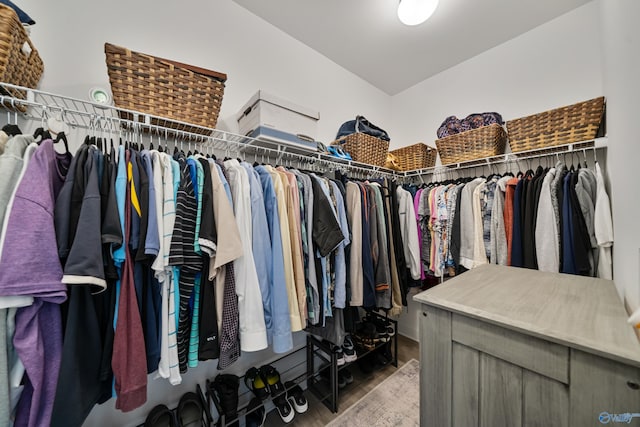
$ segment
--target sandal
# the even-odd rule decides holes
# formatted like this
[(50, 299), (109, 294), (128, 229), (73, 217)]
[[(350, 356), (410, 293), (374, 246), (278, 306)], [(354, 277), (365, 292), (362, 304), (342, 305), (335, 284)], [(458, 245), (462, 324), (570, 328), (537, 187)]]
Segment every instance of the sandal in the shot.
[(260, 369), (260, 373), (262, 377), (266, 382), (268, 389), (268, 391), (273, 399), (284, 393), (285, 389), (283, 384), (279, 373), (273, 366), (269, 365), (263, 365)]
[(245, 374), (244, 379), (245, 384), (249, 390), (253, 392), (255, 396), (262, 400), (264, 400), (269, 397), (270, 392), (270, 388), (265, 379), (262, 375), (262, 371), (252, 366)]
[(203, 409), (200, 397), (195, 392), (186, 392), (180, 399), (177, 410), (176, 416), (179, 426), (184, 427), (201, 427), (203, 424)]
[(154, 407), (150, 412), (145, 420), (144, 427), (176, 427), (177, 423), (173, 413), (169, 410), (167, 406), (163, 404), (161, 404)]

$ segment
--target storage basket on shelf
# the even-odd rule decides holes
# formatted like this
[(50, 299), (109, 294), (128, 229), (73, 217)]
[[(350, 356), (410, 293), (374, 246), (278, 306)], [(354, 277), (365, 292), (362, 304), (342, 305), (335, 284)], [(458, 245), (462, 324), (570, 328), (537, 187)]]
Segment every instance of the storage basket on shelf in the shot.
[(595, 138), (604, 115), (605, 107), (604, 96), (572, 105), (513, 120), (507, 122), (507, 128), (509, 136), (509, 144), (513, 152), (518, 152), (589, 140)]
[(389, 145), (389, 142), (364, 133), (357, 132), (340, 138), (332, 143), (332, 145), (341, 145), (342, 149), (351, 155), (353, 161), (382, 167), (385, 163)]
[(497, 155), (504, 154), (507, 137), (507, 135), (503, 127), (497, 123), (486, 126), (455, 134), (436, 140), (436, 145), (443, 165), (454, 163), (464, 162)]
[[(10, 7), (0, 4), (0, 81), (29, 88), (36, 88), (42, 75), (44, 68), (43, 62), (14, 10)], [(26, 94), (24, 90), (6, 88), (1, 91), (13, 98), (26, 99)], [(26, 111), (26, 106), (13, 105), (5, 103), (5, 107), (14, 107), (21, 111)]]
[[(122, 108), (213, 129), (216, 125), (223, 97), (227, 76), (222, 73), (153, 56), (132, 51), (125, 48), (105, 43), (106, 62), (115, 105)], [(206, 130), (182, 125), (178, 123), (162, 123), (165, 126), (196, 133), (206, 133)], [(129, 120), (133, 119), (130, 114), (123, 113), (124, 118)]]
[(437, 150), (423, 143), (418, 143), (390, 151), (390, 153), (394, 154), (402, 171), (406, 171), (420, 169), (429, 168), (435, 166), (437, 154)]

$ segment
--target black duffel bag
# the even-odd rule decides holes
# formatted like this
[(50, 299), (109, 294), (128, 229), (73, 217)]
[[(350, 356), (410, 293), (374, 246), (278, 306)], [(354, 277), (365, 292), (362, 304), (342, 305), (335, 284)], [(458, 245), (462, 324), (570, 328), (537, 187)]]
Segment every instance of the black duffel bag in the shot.
[(363, 116), (358, 115), (355, 120), (351, 120), (346, 122), (341, 125), (337, 134), (336, 139), (355, 133), (364, 133), (386, 141), (390, 141), (388, 133), (370, 122)]

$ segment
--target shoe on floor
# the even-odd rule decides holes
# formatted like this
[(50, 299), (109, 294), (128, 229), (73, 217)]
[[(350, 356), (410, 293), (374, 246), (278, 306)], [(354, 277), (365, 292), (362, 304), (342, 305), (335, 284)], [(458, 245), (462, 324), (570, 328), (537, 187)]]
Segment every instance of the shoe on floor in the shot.
[[(320, 371), (320, 377), (329, 383), (330, 383), (330, 369), (331, 368), (327, 367)], [(338, 388), (340, 389), (344, 388), (347, 384), (347, 382), (343, 374), (339, 370), (338, 375)]]
[(154, 407), (149, 413), (144, 423), (144, 427), (177, 427), (177, 424), (173, 414), (165, 405), (161, 404)]
[(290, 403), (286, 397), (286, 394), (282, 394), (272, 400), (283, 422), (288, 423), (292, 421), (295, 415), (295, 412), (292, 407)]
[(354, 379), (352, 374), (349, 369), (345, 368), (340, 371), (340, 372), (345, 380), (347, 385), (352, 383)]
[(285, 382), (285, 387), (288, 391), (287, 392), (287, 397), (290, 403), (297, 413), (305, 413), (308, 409), (308, 402), (303, 393), (301, 387), (292, 381), (287, 381), (289, 382)]
[(196, 393), (190, 392), (186, 392), (180, 399), (176, 413), (177, 423), (178, 427), (201, 427), (203, 423), (203, 409), (200, 397)]
[(262, 427), (266, 419), (266, 412), (261, 399), (257, 397), (251, 398), (251, 400), (247, 408), (245, 421), (246, 423), (246, 427)]

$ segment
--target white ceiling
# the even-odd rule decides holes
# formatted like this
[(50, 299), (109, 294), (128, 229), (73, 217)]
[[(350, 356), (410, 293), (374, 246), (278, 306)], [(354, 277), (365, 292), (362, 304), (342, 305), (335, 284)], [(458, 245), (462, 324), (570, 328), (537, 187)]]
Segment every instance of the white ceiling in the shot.
[(423, 24), (413, 27), (407, 27), (400, 23), (396, 13), (398, 0), (233, 0), (238, 4), (389, 94), (394, 95), (427, 78), (506, 41), (590, 1), (589, 0), (441, 0), (433, 16)]

